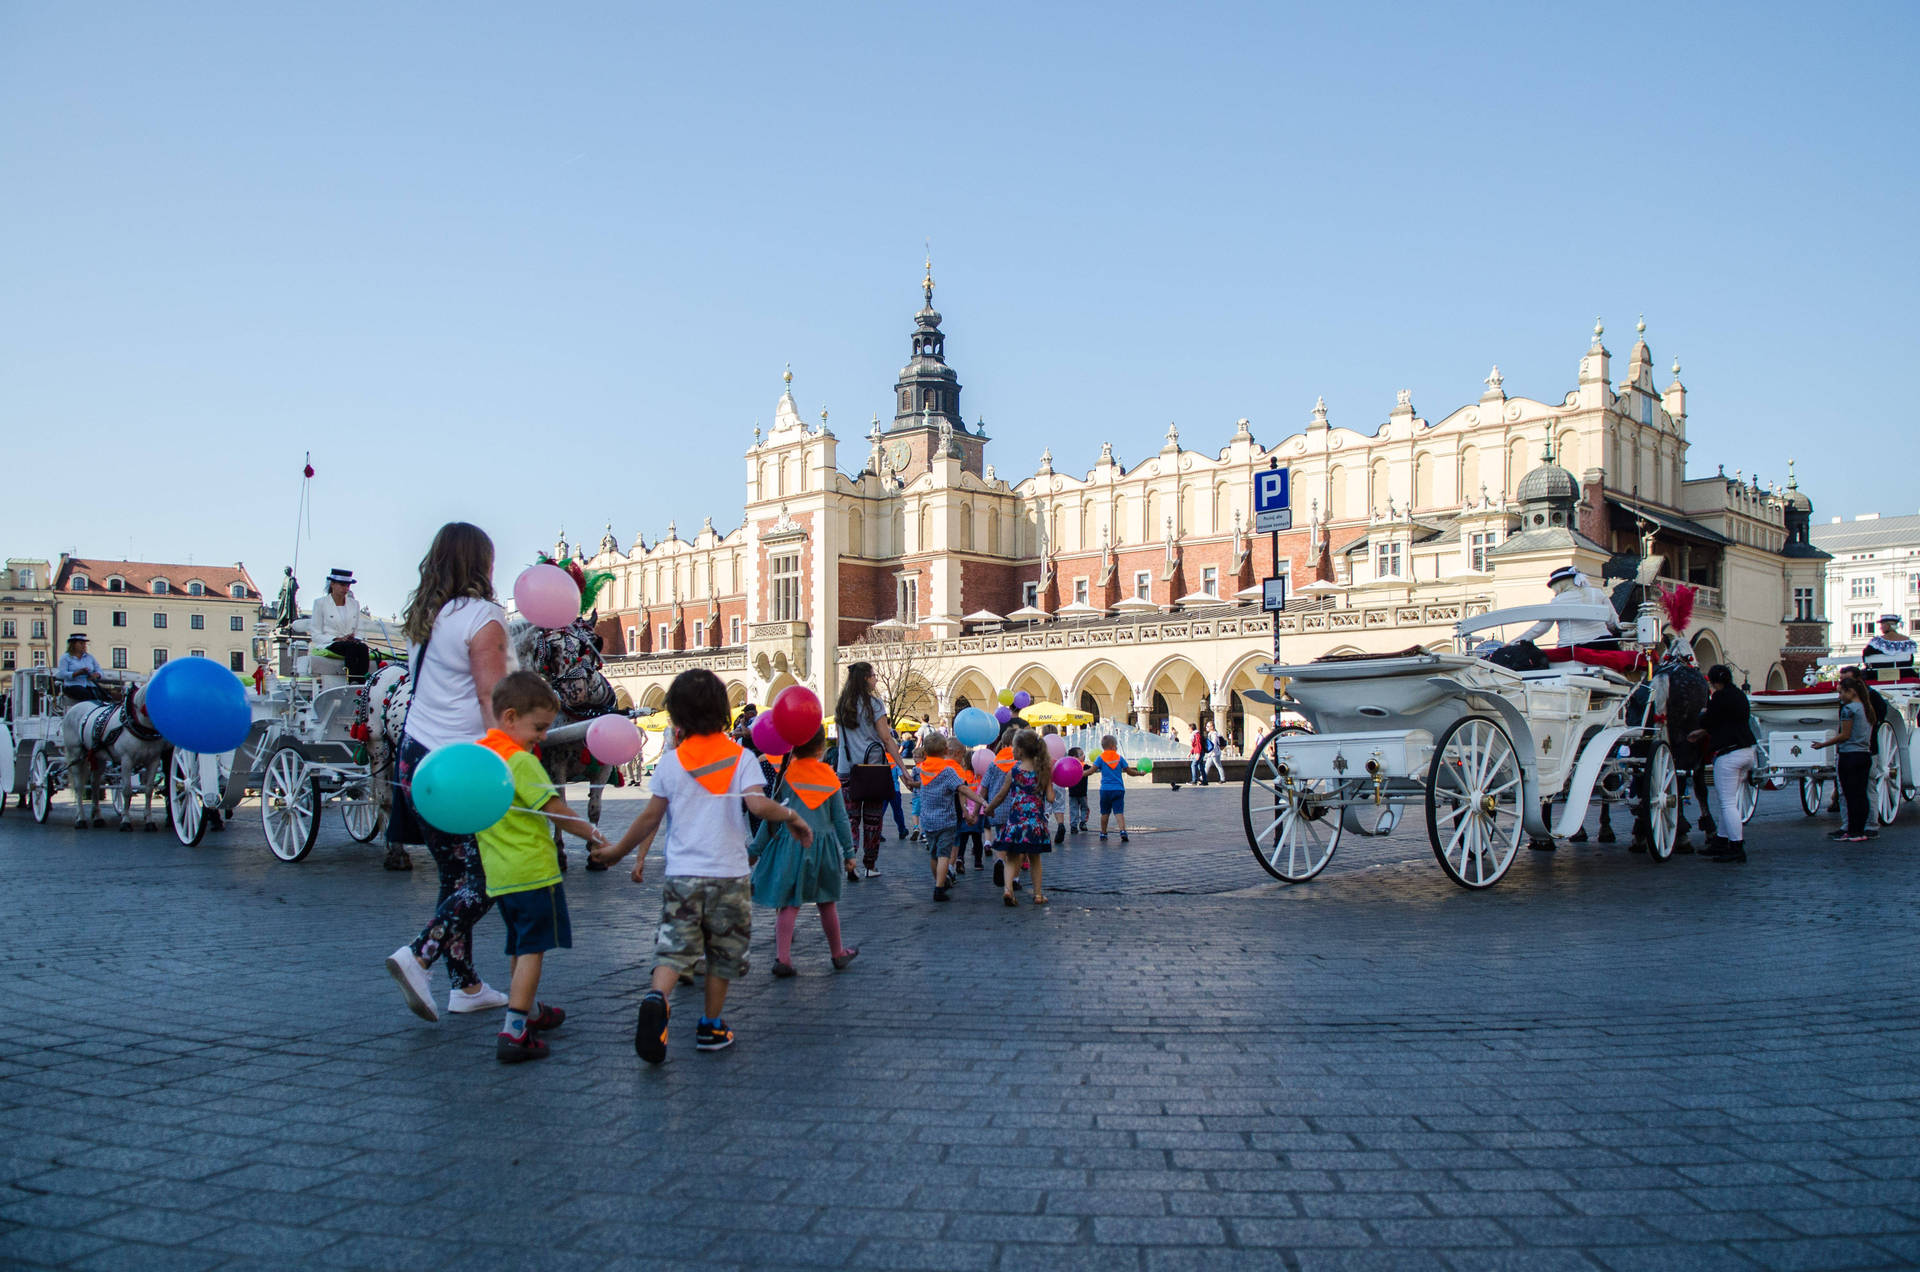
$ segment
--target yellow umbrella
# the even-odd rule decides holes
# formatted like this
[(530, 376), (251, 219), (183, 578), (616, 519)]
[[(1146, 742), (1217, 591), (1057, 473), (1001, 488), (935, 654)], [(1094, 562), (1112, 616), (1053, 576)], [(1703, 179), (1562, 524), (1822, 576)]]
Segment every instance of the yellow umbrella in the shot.
[(924, 727), (922, 722), (911, 717), (904, 717), (894, 722), (896, 732), (914, 733), (920, 730)]
[(663, 709), (639, 718), (636, 722), (643, 731), (654, 733), (664, 733), (670, 726), (670, 720), (667, 712)]
[(1086, 712), (1067, 708), (1059, 703), (1044, 701), (1034, 701), (1017, 713), (1030, 724), (1042, 725), (1071, 726), (1094, 724), (1095, 716)]

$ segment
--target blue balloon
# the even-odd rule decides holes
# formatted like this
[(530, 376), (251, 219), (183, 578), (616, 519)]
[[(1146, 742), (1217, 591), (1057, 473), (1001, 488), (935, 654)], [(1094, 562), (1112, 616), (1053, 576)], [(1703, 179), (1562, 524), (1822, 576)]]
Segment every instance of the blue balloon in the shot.
[(235, 750), (244, 742), (251, 725), (251, 713), (245, 689), (229, 669), (204, 657), (189, 657), (170, 661), (157, 670), (145, 688), (145, 708), (155, 727), (170, 744), (185, 751), (213, 754)]
[(471, 835), (490, 828), (505, 816), (514, 799), (514, 783), (507, 763), (499, 754), (475, 742), (444, 746), (429, 753), (414, 770), (410, 793), (415, 812), (431, 825), (450, 835)]
[(991, 715), (978, 707), (968, 707), (959, 713), (954, 722), (954, 736), (965, 746), (972, 747), (988, 745), (998, 736), (999, 729)]

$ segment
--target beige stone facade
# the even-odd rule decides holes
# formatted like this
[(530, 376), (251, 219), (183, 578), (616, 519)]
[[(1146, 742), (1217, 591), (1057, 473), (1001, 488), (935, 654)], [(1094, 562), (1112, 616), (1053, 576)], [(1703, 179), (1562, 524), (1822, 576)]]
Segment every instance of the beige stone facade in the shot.
[(88, 634), (91, 652), (104, 669), (145, 677), (172, 658), (201, 655), (245, 674), (253, 669), (252, 638), (263, 598), (243, 565), (213, 566), (108, 560), (63, 555), (55, 571), (56, 639), (63, 648), (66, 637), (77, 630)]
[[(806, 683), (831, 698), (851, 660), (900, 661), (899, 645), (913, 643), (911, 686), (894, 708), (943, 715), (1009, 687), (1148, 726), (1216, 717), (1241, 737), (1267, 724), (1270, 712), (1241, 695), (1266, 685), (1255, 671), (1279, 643), (1284, 660), (1448, 643), (1460, 617), (1547, 599), (1546, 575), (1571, 561), (1598, 579), (1627, 556), (1660, 556), (1662, 577), (1700, 588), (1694, 636), (1704, 659), (1731, 661), (1756, 685), (1788, 676), (1811, 629), (1793, 629), (1795, 589), (1819, 586), (1825, 556), (1806, 542), (1808, 500), (1737, 477), (1687, 477), (1686, 390), (1677, 376), (1658, 390), (1644, 337), (1617, 385), (1599, 323), (1569, 391), (1551, 399), (1510, 395), (1496, 366), (1478, 399), (1429, 421), (1404, 393), (1370, 432), (1337, 425), (1319, 404), (1299, 430), (1264, 445), (1243, 418), (1216, 449), (1191, 450), (1173, 426), (1159, 451), (1130, 463), (1105, 444), (1087, 468), (1062, 469), (1047, 449), (1031, 476), (998, 476), (984, 424), (966, 425), (928, 277), (890, 427), (874, 419), (857, 473), (847, 473), (824, 410), (816, 424), (803, 419), (788, 382), (770, 429), (746, 449), (744, 524), (621, 549), (610, 528), (588, 564), (616, 575), (602, 615), (615, 677), (641, 704), (658, 704), (671, 677), (690, 665), (714, 667), (738, 701), (765, 702), (788, 683)], [(1290, 578), (1290, 605), (1277, 616), (1259, 609), (1259, 582), (1271, 572), (1272, 542), (1251, 532), (1253, 481), (1276, 463), (1290, 469), (1295, 528), (1278, 537), (1279, 571)], [(1523, 499), (1522, 481), (1552, 467), (1565, 505)]]
[(52, 588), (53, 569), (45, 558), (11, 557), (5, 561), (6, 578), (0, 581), (0, 695), (9, 691), (15, 670), (54, 665), (58, 657), (54, 637), (54, 594)]

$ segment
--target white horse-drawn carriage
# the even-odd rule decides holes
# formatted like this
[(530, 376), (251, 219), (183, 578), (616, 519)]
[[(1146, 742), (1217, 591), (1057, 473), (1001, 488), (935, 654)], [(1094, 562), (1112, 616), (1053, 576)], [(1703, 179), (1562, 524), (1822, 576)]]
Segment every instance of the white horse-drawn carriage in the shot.
[[(1279, 705), (1305, 716), (1312, 730), (1280, 729), (1262, 738), (1253, 755), (1242, 792), (1246, 832), (1257, 859), (1270, 874), (1289, 883), (1305, 882), (1325, 868), (1346, 833), (1374, 836), (1391, 832), (1409, 805), (1423, 810), (1433, 853), (1448, 877), (1469, 890), (1490, 887), (1504, 875), (1524, 840), (1567, 837), (1582, 827), (1591, 804), (1636, 804), (1652, 859), (1669, 858), (1679, 833), (1679, 785), (1674, 756), (1660, 724), (1665, 684), (1647, 674), (1645, 654), (1563, 650), (1547, 670), (1515, 671), (1468, 652), (1427, 652), (1351, 657), (1260, 668), (1289, 686)], [(1592, 621), (1615, 617), (1605, 606), (1562, 601), (1493, 612), (1456, 625), (1458, 643), (1495, 627), (1544, 619)], [(1639, 625), (1647, 647), (1658, 638), (1658, 623), (1649, 617)], [(1543, 804), (1564, 800), (1561, 815), (1549, 825)], [(1630, 714), (1629, 699), (1640, 684), (1648, 686)]]
[(261, 663), (275, 670), (263, 694), (249, 694), (254, 718), (245, 740), (231, 756), (177, 758), (170, 773), (176, 823), (202, 824), (210, 814), (231, 815), (248, 793), (259, 792), (263, 828), (270, 851), (281, 861), (299, 862), (314, 848), (326, 808), (337, 808), (348, 835), (357, 842), (368, 843), (379, 834), (386, 816), (375, 785), (386, 777), (372, 772), (367, 744), (367, 686), (350, 684), (343, 661), (329, 655), (310, 652), (307, 634), (297, 629), (273, 629), (255, 639)]
[[(165, 788), (160, 775), (169, 750), (139, 706), (141, 680), (128, 674), (106, 676), (106, 697), (79, 710), (65, 698), (52, 670), (45, 667), (17, 670), (9, 692), (7, 718), (0, 720), (0, 790), (15, 796), (43, 824), (54, 816), (59, 796), (70, 791), (75, 797), (76, 825), (87, 826), (86, 804), (94, 805), (93, 826), (105, 824), (99, 813), (100, 793), (107, 792), (124, 829), (132, 829), (131, 805), (134, 798), (145, 797), (145, 828), (152, 830), (152, 798)], [(87, 771), (75, 771), (72, 755), (86, 755)]]
[[(1755, 771), (1766, 784), (1777, 786), (1796, 781), (1803, 810), (1809, 817), (1824, 812), (1837, 790), (1837, 753), (1833, 748), (1815, 749), (1812, 744), (1832, 735), (1838, 723), (1838, 691), (1834, 680), (1841, 667), (1862, 665), (1859, 658), (1823, 658), (1808, 672), (1808, 683), (1799, 689), (1750, 693), (1749, 698), (1760, 755)], [(1874, 821), (1883, 826), (1895, 820), (1903, 803), (1915, 797), (1920, 764), (1920, 683), (1907, 668), (1903, 678), (1891, 658), (1868, 658), (1863, 667), (1869, 687), (1881, 694), (1889, 709), (1876, 725), (1868, 791), (1869, 805)]]

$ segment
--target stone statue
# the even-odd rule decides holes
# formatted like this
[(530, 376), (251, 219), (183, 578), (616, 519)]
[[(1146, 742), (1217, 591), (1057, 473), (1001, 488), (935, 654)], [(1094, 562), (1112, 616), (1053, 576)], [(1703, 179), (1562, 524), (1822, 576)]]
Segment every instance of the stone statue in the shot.
[(276, 625), (279, 630), (288, 630), (299, 615), (297, 603), (297, 593), (298, 583), (290, 566), (284, 568), (284, 580), (275, 603)]

